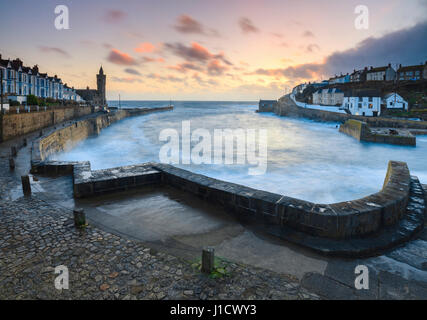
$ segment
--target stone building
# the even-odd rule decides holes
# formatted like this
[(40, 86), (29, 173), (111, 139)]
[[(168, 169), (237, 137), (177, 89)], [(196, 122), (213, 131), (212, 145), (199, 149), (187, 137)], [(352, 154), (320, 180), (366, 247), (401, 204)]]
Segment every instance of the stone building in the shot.
[(312, 98), (312, 103), (316, 105), (330, 105), (334, 106), (337, 105), (341, 105), (344, 99), (344, 92), (341, 90), (337, 88), (329, 88), (324, 89), (320, 89), (314, 92)]
[(396, 72), (391, 66), (391, 64), (388, 64), (388, 66), (378, 67), (374, 68), (372, 67), (367, 71), (366, 76), (366, 80), (369, 81), (391, 81), (395, 80), (396, 76)]
[(259, 108), (260, 112), (273, 112), (274, 107), (277, 105), (277, 100), (260, 100), (259, 103)]
[(427, 79), (427, 60), (424, 65), (422, 64), (419, 65), (405, 66), (403, 68), (401, 64), (397, 72), (397, 79), (400, 80), (411, 80), (415, 81), (425, 79)]
[(87, 103), (93, 106), (107, 106), (106, 95), (106, 75), (104, 74), (102, 66), (101, 66), (98, 74), (96, 75), (97, 79), (97, 89), (91, 89), (88, 87), (85, 89), (76, 89), (77, 94), (83, 98)]
[(367, 71), (368, 71), (367, 67), (363, 68), (365, 69), (358, 70), (354, 70), (353, 72), (350, 76), (350, 82), (365, 82), (366, 80)]

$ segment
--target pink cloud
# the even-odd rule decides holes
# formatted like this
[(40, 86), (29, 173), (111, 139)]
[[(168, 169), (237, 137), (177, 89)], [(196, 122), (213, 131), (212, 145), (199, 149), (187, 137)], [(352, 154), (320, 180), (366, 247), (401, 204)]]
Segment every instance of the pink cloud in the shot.
[(192, 42), (191, 46), (187, 46), (180, 43), (173, 43), (175, 44), (167, 43), (165, 44), (165, 48), (171, 51), (176, 55), (182, 58), (187, 61), (196, 61), (202, 63), (206, 63), (213, 59), (217, 59), (221, 60), (228, 65), (232, 65), (232, 63), (226, 59), (224, 53), (214, 54), (204, 47), (196, 42)]
[(143, 42), (145, 43), (142, 43), (137, 47), (134, 49), (135, 52), (140, 53), (145, 53), (152, 52), (154, 51), (156, 47), (152, 43), (148, 42)]
[(223, 74), (224, 71), (228, 70), (228, 67), (222, 65), (218, 59), (214, 59), (210, 61), (207, 68), (209, 75), (213, 75), (215, 76)]
[(136, 60), (129, 55), (116, 49), (112, 49), (109, 54), (107, 58), (107, 60), (111, 62), (112, 63), (120, 65), (128, 65), (128, 66), (137, 64)]
[(185, 62), (185, 63), (178, 64), (174, 66), (169, 66), (166, 68), (173, 70), (174, 70), (185, 73), (188, 71), (193, 70), (200, 71), (203, 69), (199, 66), (189, 62)]
[(213, 29), (209, 29), (204, 26), (198, 21), (188, 15), (185, 15), (185, 14), (178, 17), (177, 22), (174, 26), (174, 29), (181, 33), (190, 34), (190, 33), (211, 36), (219, 36), (219, 32), (218, 31)]

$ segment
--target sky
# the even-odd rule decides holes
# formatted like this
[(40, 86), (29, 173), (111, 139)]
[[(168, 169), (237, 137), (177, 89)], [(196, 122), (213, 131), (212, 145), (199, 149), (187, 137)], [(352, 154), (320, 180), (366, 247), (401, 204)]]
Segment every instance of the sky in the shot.
[[(117, 100), (120, 93), (122, 100), (242, 100), (277, 99), (297, 84), (308, 81), (316, 81), (367, 66), (378, 66), (390, 63), (394, 66), (424, 63), (427, 59), (427, 0), (340, 0), (133, 0), (96, 0), (84, 1), (20, 0), (10, 1), (0, 0), (0, 53), (3, 59), (19, 58), (28, 66), (38, 65), (41, 72), (57, 75), (67, 84), (76, 88), (96, 87), (96, 74), (102, 64), (107, 77), (107, 99)], [(58, 30), (55, 26), (55, 8), (59, 5), (67, 5), (69, 16), (69, 29)], [(359, 4), (368, 7), (368, 28), (355, 28), (355, 21), (360, 14), (354, 10)]]

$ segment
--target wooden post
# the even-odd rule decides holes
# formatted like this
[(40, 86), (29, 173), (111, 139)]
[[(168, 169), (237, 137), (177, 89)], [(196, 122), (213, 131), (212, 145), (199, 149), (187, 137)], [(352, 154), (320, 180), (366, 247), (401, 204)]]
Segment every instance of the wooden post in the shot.
[(30, 196), (31, 194), (31, 187), (30, 180), (28, 175), (24, 176), (21, 176), (22, 187), (23, 189), (24, 196)]
[(78, 227), (82, 227), (86, 225), (86, 219), (85, 214), (83, 209), (76, 209), (74, 210), (73, 210), (75, 226)]
[(214, 269), (214, 248), (210, 247), (206, 247), (208, 248), (204, 248), (202, 252), (202, 265), (201, 270), (203, 273), (207, 273), (210, 274)]
[(9, 165), (11, 170), (14, 170), (15, 168), (15, 163), (13, 158), (11, 158), (13, 157), (9, 158)]
[(11, 153), (12, 157), (16, 157), (17, 155), (17, 153), (16, 146), (12, 146), (11, 149)]
[(24, 147), (27, 146), (27, 140), (25, 137), (23, 140), (23, 145)]

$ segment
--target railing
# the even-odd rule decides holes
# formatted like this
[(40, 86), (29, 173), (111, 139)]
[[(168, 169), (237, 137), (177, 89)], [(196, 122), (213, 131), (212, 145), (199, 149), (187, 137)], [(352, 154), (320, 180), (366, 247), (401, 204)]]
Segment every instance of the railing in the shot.
[(75, 104), (65, 105), (43, 106), (10, 106), (10, 104), (9, 103), (9, 108), (3, 110), (4, 114), (18, 114), (22, 113), (41, 112), (47, 112), (56, 110), (61, 109), (66, 109), (76, 107), (87, 107), (89, 106), (85, 104), (73, 105)]

